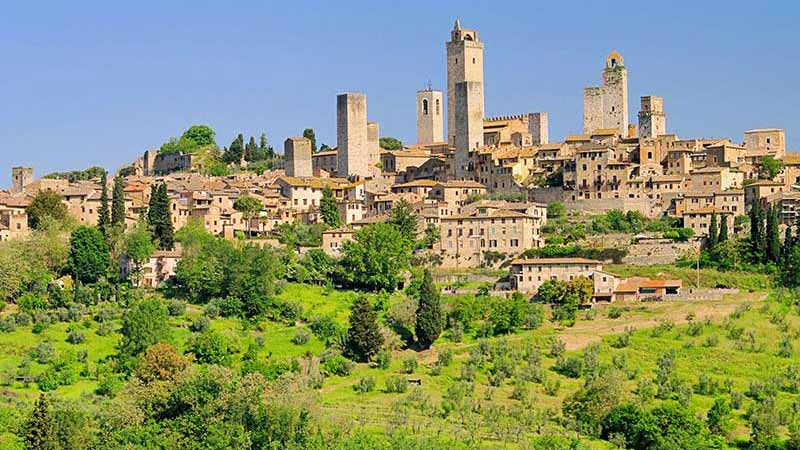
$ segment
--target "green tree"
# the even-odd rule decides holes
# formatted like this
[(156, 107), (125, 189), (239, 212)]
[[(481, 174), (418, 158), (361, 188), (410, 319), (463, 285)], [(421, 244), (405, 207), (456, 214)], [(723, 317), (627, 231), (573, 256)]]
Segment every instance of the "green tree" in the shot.
[(171, 249), (174, 245), (174, 232), (169, 205), (169, 199), (166, 184), (162, 183), (161, 185), (152, 184), (148, 212), (148, 224), (154, 240), (160, 249)]
[(556, 321), (570, 326), (575, 323), (579, 306), (587, 303), (591, 300), (593, 293), (593, 285), (591, 280), (584, 276), (578, 276), (567, 283), (564, 290), (564, 294), (559, 301), (553, 304), (552, 320)]
[(216, 147), (215, 136), (215, 132), (208, 125), (193, 125), (185, 131), (181, 137), (184, 140), (189, 140), (199, 147), (209, 146)]
[(243, 135), (240, 133), (231, 143), (227, 150), (223, 153), (223, 160), (228, 163), (237, 163), (241, 161), (245, 154), (244, 141)]
[(349, 320), (350, 324), (347, 334), (348, 353), (355, 359), (364, 362), (368, 361), (377, 354), (383, 344), (383, 337), (377, 322), (377, 315), (372, 305), (365, 295), (357, 297), (352, 306)]
[(395, 226), (410, 245), (416, 240), (418, 228), (418, 216), (414, 213), (412, 205), (406, 199), (401, 199), (396, 203), (394, 204), (391, 210), (390, 216), (387, 222)]
[(712, 249), (716, 246), (718, 238), (718, 230), (717, 217), (716, 213), (712, 213), (711, 216), (709, 228), (708, 233), (707, 244), (707, 248)]
[(566, 209), (563, 203), (559, 202), (554, 202), (547, 205), (547, 219), (556, 219), (564, 216), (566, 212)]
[(784, 163), (780, 160), (776, 159), (771, 156), (766, 156), (761, 159), (761, 165), (759, 173), (759, 177), (765, 179), (771, 180), (776, 178), (784, 169)]
[(57, 445), (54, 427), (54, 418), (51, 410), (50, 403), (46, 394), (42, 393), (39, 397), (29, 418), (24, 428), (25, 432), (25, 450), (57, 450)]
[(68, 265), (71, 273), (76, 280), (85, 283), (95, 283), (109, 268), (111, 263), (110, 258), (109, 249), (104, 237), (97, 228), (82, 226), (74, 230), (70, 237), (70, 249), (68, 259)]
[(761, 206), (760, 202), (754, 202), (749, 212), (750, 222), (750, 236), (751, 252), (755, 263), (762, 263), (766, 255), (766, 233), (764, 223), (764, 212)]
[(325, 224), (332, 228), (337, 228), (341, 226), (341, 219), (338, 206), (332, 190), (330, 186), (325, 186), (322, 193), (322, 197), (320, 203), (320, 212)]
[(120, 332), (122, 336), (119, 346), (120, 353), (125, 357), (135, 357), (139, 355), (152, 345), (167, 342), (170, 336), (169, 315), (167, 308), (158, 298), (149, 298), (136, 303), (123, 314), (122, 325)]
[(259, 214), (263, 209), (263, 203), (255, 197), (247, 195), (243, 195), (236, 199), (233, 206), (236, 211), (241, 212), (245, 221), (246, 220), (248, 236), (251, 234), (251, 219)]
[(26, 209), (28, 217), (28, 225), (34, 229), (38, 229), (50, 219), (60, 223), (66, 222), (68, 217), (68, 210), (67, 205), (63, 203), (60, 195), (51, 189), (47, 189), (38, 191), (29, 205)]
[(111, 227), (117, 232), (124, 230), (125, 222), (125, 199), (123, 179), (117, 175), (114, 180), (111, 215)]
[(133, 263), (133, 270), (134, 280), (137, 284), (140, 277), (143, 264), (149, 259), (155, 249), (155, 245), (153, 244), (151, 235), (147, 228), (146, 224), (140, 222), (135, 228), (125, 235), (125, 249), (126, 253)]
[(779, 233), (778, 213), (776, 207), (771, 207), (768, 211), (766, 227), (766, 237), (767, 241), (766, 254), (769, 261), (778, 263), (780, 259), (780, 253), (781, 245)]
[(416, 311), (415, 330), (416, 339), (421, 349), (428, 349), (441, 334), (444, 324), (440, 301), (440, 293), (433, 282), (431, 274), (429, 270), (425, 268), (421, 285), (418, 291), (418, 306)]
[(212, 330), (209, 330), (202, 333), (196, 334), (191, 337), (187, 344), (187, 351), (193, 354), (198, 362), (208, 364), (227, 365), (230, 361), (230, 355), (231, 351), (227, 339), (222, 335)]
[(407, 241), (393, 225), (386, 223), (377, 223), (355, 231), (354, 240), (345, 242), (343, 246), (343, 254), (340, 266), (342, 270), (340, 276), (344, 282), (353, 286), (377, 291), (380, 290), (395, 291), (402, 277), (402, 271), (408, 268), (411, 250)]
[(707, 414), (707, 424), (710, 431), (715, 434), (725, 437), (727, 437), (732, 428), (731, 417), (731, 407), (729, 402), (725, 399), (720, 397), (715, 399), (713, 404)]
[(402, 142), (394, 137), (380, 137), (379, 140), (379, 144), (382, 149), (389, 150), (398, 150), (402, 148)]
[(108, 185), (106, 172), (104, 172), (101, 178), (101, 192), (100, 207), (98, 211), (98, 228), (107, 240), (110, 233), (110, 226), (111, 222), (110, 215), (110, 209), (107, 185)]
[(719, 231), (717, 241), (719, 243), (725, 242), (728, 238), (728, 223), (727, 216), (723, 215), (720, 220)]
[(315, 153), (317, 152), (317, 146), (315, 134), (314, 130), (311, 128), (306, 128), (303, 132), (303, 137), (304, 137), (310, 140), (311, 144), (312, 152)]

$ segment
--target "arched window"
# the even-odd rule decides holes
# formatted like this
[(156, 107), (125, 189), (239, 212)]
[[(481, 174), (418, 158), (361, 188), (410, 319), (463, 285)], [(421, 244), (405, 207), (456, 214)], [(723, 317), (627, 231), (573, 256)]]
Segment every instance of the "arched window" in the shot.
[(438, 99), (436, 99), (435, 104), (435, 111), (436, 115), (440, 115), (440, 100)]
[(423, 99), (422, 103), (423, 115), (428, 115), (428, 101), (427, 99)]
[(611, 62), (611, 67), (614, 68), (617, 66), (617, 62), (615, 58), (614, 60), (612, 57)]

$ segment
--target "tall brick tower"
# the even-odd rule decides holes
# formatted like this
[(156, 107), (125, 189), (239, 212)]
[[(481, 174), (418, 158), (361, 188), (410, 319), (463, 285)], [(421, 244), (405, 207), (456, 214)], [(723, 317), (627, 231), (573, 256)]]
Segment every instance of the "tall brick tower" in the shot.
[(480, 96), (473, 106), (484, 110), (483, 82), (484, 84), (483, 55), (484, 44), (478, 40), (478, 35), (477, 31), (461, 28), (459, 20), (456, 20), (451, 35), (451, 40), (446, 43), (447, 59), (447, 123), (448, 143), (456, 146), (456, 84), (463, 82), (480, 83)]
[(369, 148), (368, 135), (366, 95), (357, 91), (356, 93), (345, 93), (337, 96), (337, 141), (338, 159), (337, 176), (344, 178), (351, 176), (362, 177), (368, 177), (372, 175), (370, 167), (370, 157), (374, 152)]
[(606, 57), (606, 63), (603, 73), (603, 85), (599, 87), (587, 87), (584, 91), (584, 133), (589, 134), (598, 129), (614, 128), (623, 136), (627, 136), (629, 119), (628, 112), (628, 98), (627, 71), (624, 65), (624, 59), (618, 51), (613, 51)]
[(34, 171), (32, 167), (12, 167), (12, 192), (18, 193), (23, 191), (25, 186), (30, 183), (34, 181)]
[(417, 144), (430, 144), (444, 141), (442, 92), (429, 88), (417, 92)]

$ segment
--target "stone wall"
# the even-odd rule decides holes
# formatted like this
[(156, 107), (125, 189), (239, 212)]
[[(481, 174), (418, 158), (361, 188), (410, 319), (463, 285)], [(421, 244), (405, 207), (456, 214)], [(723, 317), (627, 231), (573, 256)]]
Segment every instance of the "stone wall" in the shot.
[(466, 178), (469, 171), (467, 167), (469, 163), (469, 151), (483, 144), (483, 86), (482, 82), (465, 81), (456, 84), (455, 93), (455, 141), (456, 153), (455, 158), (456, 178), (461, 179)]
[(640, 242), (629, 246), (628, 250), (628, 255), (622, 260), (623, 264), (646, 266), (656, 264), (672, 264), (688, 252), (695, 251), (700, 248), (700, 239), (695, 239), (684, 242), (675, 241), (668, 239), (654, 239)]
[(337, 96), (337, 139), (338, 155), (337, 174), (341, 177), (347, 177), (353, 175), (364, 177), (371, 175), (371, 171), (368, 166), (368, 154), (367, 110), (366, 97), (363, 93), (345, 93)]

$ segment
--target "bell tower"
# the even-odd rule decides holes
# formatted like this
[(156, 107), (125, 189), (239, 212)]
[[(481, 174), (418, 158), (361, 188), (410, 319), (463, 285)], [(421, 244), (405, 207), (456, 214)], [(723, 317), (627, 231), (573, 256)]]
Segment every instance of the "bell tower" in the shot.
[[(461, 82), (480, 83), (480, 97), (473, 106), (484, 110), (483, 84), (484, 83), (483, 54), (484, 44), (478, 40), (478, 34), (476, 30), (463, 29), (458, 18), (451, 33), (451, 40), (446, 43), (447, 59), (447, 123), (448, 143), (452, 146), (456, 145), (456, 85)], [(465, 111), (463, 115), (469, 115)]]

